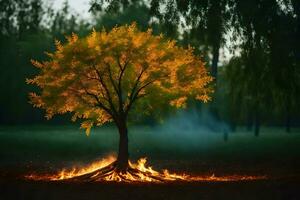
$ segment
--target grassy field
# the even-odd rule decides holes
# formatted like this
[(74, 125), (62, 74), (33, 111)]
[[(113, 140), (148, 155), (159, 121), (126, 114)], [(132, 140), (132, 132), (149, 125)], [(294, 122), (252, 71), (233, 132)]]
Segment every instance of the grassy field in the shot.
[(118, 137), (117, 130), (112, 127), (106, 127), (94, 129), (88, 138), (83, 131), (74, 126), (25, 126), (23, 127), (0, 127), (0, 155), (1, 193), (5, 199), (39, 199), (46, 193), (52, 194), (45, 199), (95, 199), (95, 195), (101, 196), (106, 195), (108, 199), (118, 199), (122, 196), (126, 199), (133, 199), (135, 195), (140, 199), (139, 195), (149, 199), (195, 199), (200, 196), (204, 199), (218, 199), (222, 197), (237, 199), (253, 199), (256, 195), (260, 199), (298, 199), (297, 186), (299, 182), (300, 168), (300, 130), (295, 130), (289, 134), (280, 129), (272, 128), (263, 128), (260, 137), (254, 137), (252, 133), (246, 131), (241, 128), (235, 133), (230, 133), (228, 142), (224, 142), (222, 133), (213, 132), (200, 127), (196, 128), (148, 127), (130, 127), (129, 136), (130, 155), (133, 160), (143, 157), (148, 157), (149, 163), (157, 169), (167, 168), (171, 171), (195, 174), (204, 174), (227, 175), (235, 174), (256, 175), (267, 175), (271, 180), (245, 183), (215, 183), (183, 184), (173, 184), (169, 186), (148, 185), (140, 186), (108, 184), (85, 184), (78, 185), (45, 183), (35, 183), (14, 179), (26, 173), (33, 172), (56, 171), (64, 167), (85, 164), (113, 153), (117, 151)]

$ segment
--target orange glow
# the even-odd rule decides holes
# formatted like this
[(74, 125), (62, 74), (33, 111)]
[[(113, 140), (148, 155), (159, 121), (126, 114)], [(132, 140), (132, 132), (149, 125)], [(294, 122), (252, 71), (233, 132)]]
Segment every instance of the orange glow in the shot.
[(83, 167), (77, 168), (73, 168), (69, 170), (64, 169), (55, 174), (49, 175), (44, 175), (32, 174), (25, 176), (26, 179), (40, 181), (96, 181), (94, 182), (101, 181), (126, 182), (154, 182), (158, 183), (174, 181), (199, 182), (217, 182), (240, 181), (259, 180), (266, 179), (266, 176), (244, 176), (240, 175), (222, 176), (217, 176), (213, 175), (209, 176), (193, 176), (185, 174), (181, 174), (171, 173), (167, 170), (164, 170), (161, 172), (154, 170), (150, 166), (146, 166), (147, 158), (142, 158), (137, 161), (137, 163), (133, 163), (129, 161), (129, 168), (126, 172), (122, 173), (117, 171), (111, 167), (115, 160), (115, 156), (110, 156), (106, 158)]

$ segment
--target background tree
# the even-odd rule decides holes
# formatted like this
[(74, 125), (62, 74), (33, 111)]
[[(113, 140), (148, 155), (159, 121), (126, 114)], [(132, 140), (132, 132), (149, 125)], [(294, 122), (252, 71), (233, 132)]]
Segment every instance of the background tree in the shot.
[[(299, 71), (297, 71), (297, 54), (295, 50), (297, 45), (296, 29), (297, 25), (297, 9), (293, 9), (293, 4), (288, 1), (261, 0), (255, 1), (234, 1), (233, 8), (235, 14), (233, 20), (234, 33), (235, 37), (239, 37), (242, 41), (239, 47), (241, 51), (239, 66), (235, 64), (233, 69), (232, 62), (227, 70), (228, 81), (232, 86), (231, 95), (241, 99), (233, 101), (239, 105), (243, 105), (247, 107), (242, 110), (248, 121), (253, 121), (255, 128), (255, 135), (259, 135), (259, 126), (264, 118), (265, 122), (269, 121), (274, 121), (277, 111), (286, 118), (286, 128), (288, 132), (291, 119), (290, 107), (296, 108), (294, 102), (297, 98), (297, 90), (299, 90), (299, 80), (298, 82)], [(272, 110), (272, 117), (263, 115), (265, 110)], [(240, 77), (240, 86), (236, 86), (235, 77)], [(248, 122), (247, 124), (252, 124), (252, 122)]]
[(212, 91), (207, 85), (213, 80), (208, 74), (203, 62), (193, 54), (193, 48), (186, 49), (176, 46), (174, 41), (164, 39), (162, 36), (153, 36), (150, 29), (146, 32), (142, 32), (137, 29), (135, 23), (130, 26), (123, 26), (114, 28), (109, 32), (104, 31), (98, 32), (93, 31), (88, 37), (80, 39), (74, 34), (68, 39), (68, 44), (62, 45), (57, 41), (57, 51), (53, 54), (49, 54), (51, 60), (41, 63), (33, 60), (34, 65), (40, 69), (40, 74), (26, 82), (37, 85), (41, 90), (41, 94), (30, 93), (30, 98), (33, 105), (46, 110), (46, 117), (50, 118), (55, 114), (61, 114), (69, 112), (73, 114), (72, 120), (79, 118), (83, 119), (81, 126), (89, 134), (92, 125), (101, 125), (112, 120), (118, 128), (120, 137), (118, 157), (114, 167), (118, 171), (123, 172), (128, 170), (128, 144), (127, 121), (130, 113), (139, 112), (155, 111), (161, 107), (170, 105), (176, 108), (186, 107), (186, 100), (192, 98), (206, 102), (210, 99), (209, 95)]
[[(53, 44), (54, 37), (65, 41), (65, 34), (70, 34), (73, 30), (83, 36), (88, 28), (88, 23), (81, 20), (69, 7), (67, 0), (61, 10), (55, 10), (44, 1), (38, 0), (13, 0), (11, 1), (0, 1), (0, 22), (1, 26), (0, 37), (0, 65), (1, 69), (0, 78), (0, 90), (4, 95), (0, 99), (1, 106), (0, 113), (0, 124), (20, 124), (45, 123), (41, 117), (42, 113), (40, 111), (32, 109), (32, 107), (26, 103), (28, 92), (33, 90), (32, 86), (29, 86), (24, 83), (25, 78), (35, 73), (37, 69), (33, 69), (29, 61), (33, 56), (38, 59), (44, 59), (47, 57), (42, 53), (46, 50), (48, 51), (55, 48)], [(54, 123), (64, 123), (66, 120), (54, 120)]]
[(149, 10), (149, 9), (142, 0), (134, 4), (132, 3), (116, 10), (116, 9), (113, 10), (108, 8), (104, 8), (102, 9), (107, 9), (107, 11), (100, 12), (95, 10), (93, 10), (92, 14), (96, 25), (95, 27), (100, 29), (104, 27), (108, 30), (111, 30), (113, 27), (133, 23), (131, 22), (136, 22), (141, 30), (147, 30), (149, 26), (150, 17)]
[(32, 0), (28, 1), (20, 0), (15, 0), (11, 1), (0, 1), (1, 12), (0, 17), (1, 30), (0, 37), (0, 64), (1, 68), (0, 81), (0, 90), (4, 95), (0, 99), (1, 106), (0, 116), (0, 120), (5, 123), (19, 123), (24, 120), (28, 106), (22, 103), (26, 98), (26, 88), (24, 85), (24, 81), (29, 72), (26, 68), (22, 68), (28, 61), (23, 62), (24, 52), (21, 51), (21, 45), (20, 41), (24, 41), (27, 36), (31, 34), (34, 34), (41, 30), (41, 23), (44, 10), (41, 0)]
[[(42, 117), (42, 111), (33, 108), (26, 103), (28, 91), (38, 90), (32, 86), (24, 84), (24, 78), (34, 74), (37, 70), (30, 67), (29, 59), (33, 57), (39, 60), (43, 60), (47, 57), (41, 52), (54, 50), (53, 40), (57, 37), (61, 42), (66, 40), (65, 36), (75, 32), (80, 36), (84, 36), (90, 32), (91, 24), (98, 29), (105, 27), (108, 31), (117, 24), (122, 25), (137, 21), (141, 31), (151, 27), (154, 35), (162, 34), (178, 41), (178, 45), (185, 46), (191, 45), (195, 48), (194, 53), (203, 57), (203, 61), (209, 64), (218, 63), (218, 85), (214, 94), (214, 101), (209, 106), (210, 113), (217, 119), (225, 120), (232, 128), (247, 125), (249, 131), (255, 123), (255, 109), (261, 125), (284, 126), (287, 132), (291, 131), (294, 126), (299, 126), (300, 120), (299, 114), (300, 84), (299, 79), (300, 41), (298, 36), (300, 28), (299, 5), (298, 0), (259, 0), (251, 1), (233, 0), (203, 1), (190, 1), (130, 0), (126, 1), (114, 0), (107, 1), (95, 0), (91, 10), (94, 17), (87, 19), (82, 19), (69, 5), (66, 0), (61, 9), (54, 8), (45, 1), (37, 0), (0, 0), (0, 65), (1, 69), (0, 78), (0, 87), (1, 95), (0, 123), (5, 125), (12, 124), (27, 124), (46, 123), (57, 124), (68, 123), (64, 116), (47, 122)], [(222, 50), (231, 42), (237, 44), (230, 49), (236, 56), (227, 60), (216, 61), (218, 56), (213, 56), (213, 46), (220, 46), (218, 57), (222, 58)], [(159, 112), (152, 113), (138, 123), (151, 124), (158, 122), (152, 115), (164, 115), (168, 113), (167, 107)], [(207, 112), (207, 106), (200, 103), (193, 103), (194, 107), (188, 109), (196, 109), (200, 116)], [(220, 132), (222, 126), (210, 126), (210, 122), (204, 124), (210, 129)], [(272, 114), (266, 115), (265, 110), (271, 110)], [(134, 117), (139, 119), (142, 114)], [(254, 96), (254, 91), (260, 94)], [(256, 107), (254, 101), (259, 102)], [(218, 120), (220, 124), (226, 124)]]

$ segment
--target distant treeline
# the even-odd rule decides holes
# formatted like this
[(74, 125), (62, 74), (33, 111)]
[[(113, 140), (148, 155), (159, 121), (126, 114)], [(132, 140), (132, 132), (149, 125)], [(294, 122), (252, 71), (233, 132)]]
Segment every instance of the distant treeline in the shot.
[[(232, 131), (237, 126), (246, 126), (258, 135), (260, 125), (272, 125), (285, 126), (288, 133), (292, 126), (300, 126), (300, 2), (296, 0), (206, 0), (202, 1), (156, 0), (147, 1), (137, 0), (110, 0), (106, 5), (100, 0), (91, 2), (91, 19), (82, 19), (79, 14), (74, 12), (66, 1), (60, 10), (53, 9), (50, 3), (40, 0), (0, 0), (0, 64), (1, 68), (0, 79), (0, 124), (35, 124), (44, 122), (43, 112), (32, 107), (28, 102), (27, 95), (29, 91), (37, 91), (33, 87), (25, 84), (25, 78), (33, 76), (36, 72), (30, 63), (30, 59), (41, 60), (46, 60), (44, 51), (54, 51), (54, 39), (65, 41), (65, 36), (74, 32), (80, 35), (87, 35), (92, 28), (99, 29), (103, 28), (110, 29), (116, 25), (129, 24), (135, 20), (141, 29), (152, 28), (155, 34), (163, 34), (170, 38), (177, 40), (179, 44), (186, 46), (190, 45), (195, 47), (195, 52), (203, 57), (215, 78), (214, 86), (216, 91), (212, 101), (209, 105), (209, 110), (215, 119), (229, 124)], [(237, 52), (229, 60), (220, 62), (224, 48), (232, 52)], [(53, 123), (68, 123), (67, 117), (57, 118)], [(201, 112), (203, 105), (191, 102), (193, 109), (197, 109)], [(153, 123), (154, 119), (149, 118), (140, 120), (146, 123)]]

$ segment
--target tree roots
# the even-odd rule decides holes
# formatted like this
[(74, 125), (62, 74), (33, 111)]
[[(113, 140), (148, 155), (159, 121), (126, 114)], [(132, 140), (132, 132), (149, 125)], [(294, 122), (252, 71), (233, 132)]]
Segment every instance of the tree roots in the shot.
[(147, 168), (143, 166), (136, 165), (129, 163), (127, 169), (121, 170), (117, 168), (117, 162), (115, 161), (107, 166), (89, 173), (83, 175), (77, 176), (71, 178), (65, 179), (65, 181), (86, 182), (112, 181), (119, 182), (162, 182), (178, 180), (184, 180), (185, 176), (183, 175), (169, 174), (167, 170), (162, 173), (155, 171), (150, 168)]

